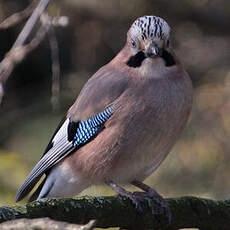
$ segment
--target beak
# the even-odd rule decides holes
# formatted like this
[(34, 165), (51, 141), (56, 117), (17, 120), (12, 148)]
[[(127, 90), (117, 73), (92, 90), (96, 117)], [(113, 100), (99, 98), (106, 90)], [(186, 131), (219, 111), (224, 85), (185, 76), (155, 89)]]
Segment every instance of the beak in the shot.
[(149, 47), (146, 47), (146, 49), (145, 53), (146, 57), (155, 57), (159, 55), (159, 48), (154, 44), (152, 43), (147, 46)]

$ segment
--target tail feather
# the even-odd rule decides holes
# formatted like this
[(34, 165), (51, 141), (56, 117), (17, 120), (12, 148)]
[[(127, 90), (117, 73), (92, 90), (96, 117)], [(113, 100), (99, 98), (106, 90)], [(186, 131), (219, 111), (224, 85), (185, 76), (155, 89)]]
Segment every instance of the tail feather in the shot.
[(48, 177), (44, 178), (43, 180), (35, 191), (30, 197), (28, 201), (29, 202), (31, 202), (37, 199), (46, 181), (46, 178)]
[(37, 183), (39, 181), (40, 177), (36, 178), (28, 185), (28, 186), (23, 189), (20, 189), (17, 194), (15, 200), (15, 202), (17, 202), (25, 198), (31, 191)]

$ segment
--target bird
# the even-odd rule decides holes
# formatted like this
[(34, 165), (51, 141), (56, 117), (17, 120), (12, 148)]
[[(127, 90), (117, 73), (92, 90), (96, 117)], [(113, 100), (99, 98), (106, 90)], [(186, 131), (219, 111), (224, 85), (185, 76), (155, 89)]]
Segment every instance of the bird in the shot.
[[(171, 28), (162, 17), (148, 15), (137, 18), (128, 30), (126, 43), (119, 53), (107, 64), (100, 68), (85, 84), (76, 100), (56, 129), (43, 155), (26, 179), (24, 183), (19, 189), (15, 197), (16, 202), (25, 198), (39, 181), (41, 181), (34, 193), (30, 197), (30, 201), (44, 198), (73, 197), (92, 185), (108, 185), (118, 194), (128, 197), (136, 204), (141, 200), (141, 192), (130, 192), (123, 188), (123, 185), (134, 185), (166, 207), (168, 202), (152, 188), (143, 182), (149, 176), (153, 173), (167, 156), (178, 139), (187, 122), (192, 107), (193, 89), (191, 79), (173, 50), (170, 35)], [(44, 174), (44, 180), (40, 180)]]

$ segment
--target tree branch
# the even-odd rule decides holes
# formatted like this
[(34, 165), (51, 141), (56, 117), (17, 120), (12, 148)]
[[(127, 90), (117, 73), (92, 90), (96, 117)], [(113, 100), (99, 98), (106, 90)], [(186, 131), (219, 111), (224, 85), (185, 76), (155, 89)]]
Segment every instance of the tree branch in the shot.
[[(51, 24), (50, 25), (49, 20), (46, 20), (46, 22), (42, 23), (41, 27), (40, 27), (35, 36), (31, 41), (31, 42), (26, 45), (22, 45), (16, 48), (10, 50), (5, 56), (5, 57), (0, 64), (0, 104), (1, 102), (1, 98), (3, 97), (4, 93), (3, 88), (3, 84), (7, 79), (12, 72), (17, 63), (21, 62), (26, 56), (26, 55), (37, 47), (41, 42), (44, 38), (49, 29)], [(45, 18), (49, 17), (44, 15)], [(45, 19), (42, 20), (45, 21)]]
[[(4, 94), (4, 90), (3, 85), (4, 83), (12, 72), (16, 64), (17, 63), (24, 58), (27, 52), (28, 51), (29, 51), (28, 47), (32, 45), (33, 46), (32, 44), (37, 42), (34, 40), (32, 40), (29, 45), (25, 46), (23, 46), (32, 30), (35, 24), (40, 17), (43, 12), (44, 12), (50, 1), (51, 0), (40, 0), (39, 4), (37, 6), (28, 20), (17, 38), (14, 44), (10, 50), (0, 64), (0, 105)], [(18, 57), (16, 56), (19, 55)]]
[(25, 19), (30, 16), (34, 9), (35, 5), (36, 3), (37, 5), (38, 0), (34, 0), (27, 8), (20, 12), (18, 12), (5, 19), (4, 21), (0, 23), (0, 29), (6, 29), (10, 27), (14, 26), (19, 23)]
[(52, 67), (52, 92), (51, 103), (54, 111), (59, 109), (59, 103), (60, 85), (60, 68), (59, 53), (58, 42), (53, 27), (50, 28), (48, 35), (50, 46), (51, 53)]
[(26, 41), (26, 40), (34, 27), (34, 26), (42, 14), (44, 12), (50, 1), (51, 0), (40, 0), (39, 4), (37, 6), (30, 17), (26, 23), (24, 27), (17, 38), (12, 48), (13, 49), (17, 48), (18, 47), (23, 45)]
[[(17, 64), (23, 60), (27, 55), (29, 53), (33, 50), (40, 44), (51, 27), (52, 26), (66, 26), (68, 23), (68, 18), (63, 16), (61, 17), (55, 17), (51, 18), (44, 12), (50, 1), (51, 0), (40, 0), (40, 1), (25, 25), (9, 52), (5, 55), (4, 59), (0, 62), (0, 105), (4, 95), (4, 89), (3, 85), (10, 75)], [(52, 90), (54, 99), (58, 102), (59, 84), (59, 75), (60, 69), (59, 71), (58, 51), (56, 38), (53, 31), (53, 36), (51, 36), (51, 47), (53, 66), (52, 65), (53, 77), (54, 82)], [(24, 45), (27, 39), (39, 17), (41, 17), (42, 24), (37, 32), (35, 36), (28, 44)], [(38, 1), (36, 0), (26, 9), (25, 9), (23, 13), (17, 13), (23, 17), (31, 13), (32, 5), (33, 5)], [(12, 18), (8, 18), (5, 22), (5, 26), (8, 25), (12, 25), (19, 16), (12, 16)]]
[(172, 214), (172, 221), (169, 223), (164, 211), (156, 201), (146, 198), (143, 205), (143, 212), (141, 213), (136, 210), (131, 200), (125, 197), (117, 196), (111, 197), (82, 197), (74, 199), (54, 199), (35, 201), (27, 204), (23, 206), (3, 207), (0, 208), (0, 222), (23, 218), (37, 218), (48, 217), (56, 220), (79, 224), (84, 224), (93, 219), (97, 220), (96, 227), (120, 227), (128, 229), (150, 229), (173, 230), (183, 228), (198, 228), (202, 230), (229, 230), (230, 222), (230, 200), (222, 201), (217, 201), (208, 199), (192, 197), (173, 198), (167, 199), (169, 203)]

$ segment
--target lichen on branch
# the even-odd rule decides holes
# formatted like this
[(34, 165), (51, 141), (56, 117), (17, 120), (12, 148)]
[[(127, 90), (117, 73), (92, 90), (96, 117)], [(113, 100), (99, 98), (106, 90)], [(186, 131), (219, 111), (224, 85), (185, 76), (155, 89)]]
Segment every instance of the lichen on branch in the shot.
[(48, 199), (32, 202), (22, 206), (2, 207), (0, 209), (0, 222), (1, 222), (23, 218), (31, 219), (48, 217), (54, 220), (77, 224), (85, 224), (92, 220), (96, 220), (96, 227), (100, 227), (104, 228), (111, 227), (120, 227), (128, 229), (155, 229), (168, 230), (184, 228), (198, 228), (204, 230), (228, 230), (230, 225), (230, 200), (218, 201), (208, 199), (193, 197), (189, 197), (173, 198), (167, 199), (172, 213), (172, 221), (169, 223), (163, 208), (154, 200), (150, 200), (147, 196), (143, 204), (143, 212), (136, 210), (132, 201), (125, 197), (119, 196), (112, 196), (110, 197), (81, 197), (73, 199), (69, 198), (61, 199)]

